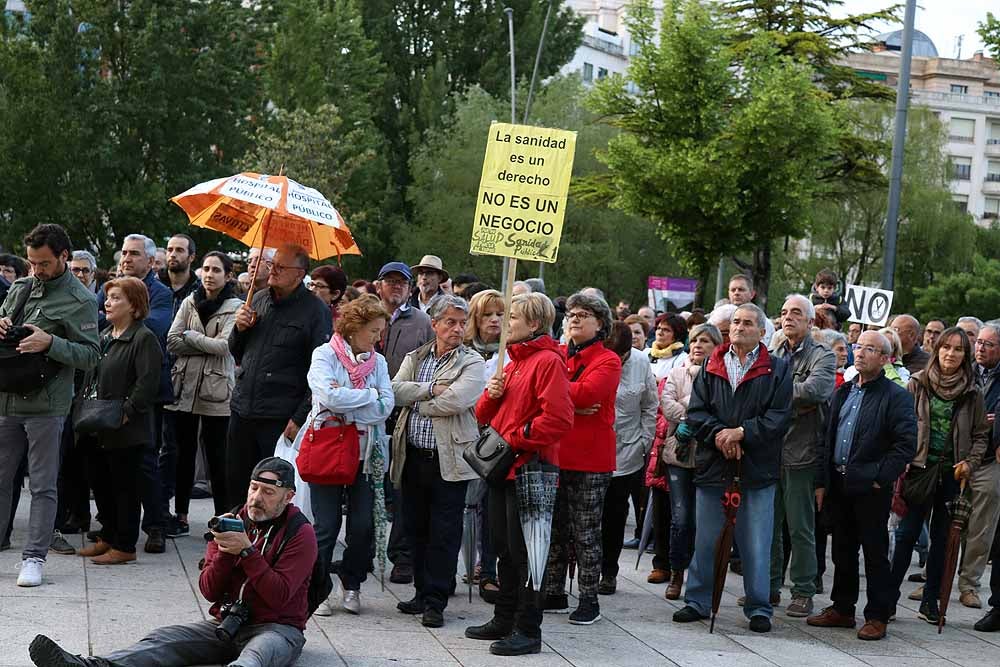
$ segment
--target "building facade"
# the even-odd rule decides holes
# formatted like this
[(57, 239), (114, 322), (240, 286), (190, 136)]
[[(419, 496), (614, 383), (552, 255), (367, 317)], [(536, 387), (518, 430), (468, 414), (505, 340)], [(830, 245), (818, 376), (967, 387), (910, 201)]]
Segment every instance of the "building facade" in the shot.
[[(585, 19), (583, 42), (570, 62), (561, 69), (562, 74), (579, 74), (585, 85), (592, 85), (594, 81), (616, 74), (626, 75), (630, 57), (638, 51), (625, 24), (629, 0), (567, 0), (565, 4)], [(661, 0), (655, 0), (653, 4), (657, 22), (660, 18), (663, 4)]]

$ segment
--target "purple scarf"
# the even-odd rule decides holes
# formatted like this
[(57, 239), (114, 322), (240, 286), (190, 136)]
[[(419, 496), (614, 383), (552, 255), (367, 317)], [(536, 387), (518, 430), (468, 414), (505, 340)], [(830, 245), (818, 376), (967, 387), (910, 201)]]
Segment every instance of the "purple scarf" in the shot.
[(348, 352), (344, 340), (341, 335), (335, 333), (332, 337), (329, 344), (340, 362), (348, 372), (350, 378), (354, 388), (361, 389), (365, 388), (365, 380), (371, 373), (375, 367), (376, 361), (376, 355), (373, 350), (364, 361), (359, 363), (354, 360)]

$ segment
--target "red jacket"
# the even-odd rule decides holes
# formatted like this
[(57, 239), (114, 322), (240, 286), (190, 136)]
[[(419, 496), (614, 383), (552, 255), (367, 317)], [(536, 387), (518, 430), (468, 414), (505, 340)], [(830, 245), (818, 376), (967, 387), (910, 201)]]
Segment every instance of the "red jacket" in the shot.
[[(669, 482), (663, 474), (658, 475), (656, 470), (665, 470), (666, 464), (661, 463), (662, 450), (669, 428), (669, 424), (662, 412), (662, 408), (658, 406), (656, 418), (656, 429), (651, 452), (647, 464), (645, 476), (645, 485), (669, 493)], [(658, 402), (661, 397), (668, 377), (664, 376), (658, 383), (657, 390)]]
[(590, 345), (568, 359), (567, 368), (570, 379), (570, 395), (574, 409), (588, 408), (599, 403), (600, 409), (593, 415), (574, 414), (573, 428), (561, 439), (559, 449), (560, 469), (600, 473), (614, 471), (616, 466), (616, 437), (614, 429), (616, 396), (621, 374), (621, 359), (599, 341)]
[[(310, 578), (317, 556), (317, 542), (312, 525), (303, 525), (285, 547), (276, 563), (272, 566), (275, 551), (283, 539), (285, 531), (284, 522), (269, 539), (264, 556), (258, 550), (245, 559), (219, 551), (216, 541), (207, 542), (205, 564), (198, 582), (202, 595), (212, 604), (210, 614), (221, 621), (220, 610), (221, 604), (238, 600), (242, 583), (247, 582), (242, 598), (249, 604), (251, 611), (250, 624), (275, 623), (293, 626), (305, 631), (308, 605), (307, 596)], [(264, 546), (264, 535), (257, 536), (244, 508), (238, 513), (248, 528), (248, 534), (259, 550)], [(293, 504), (286, 509), (286, 519), (300, 512)]]
[(493, 400), (485, 390), (476, 406), (476, 416), (479, 424), (490, 424), (519, 453), (508, 479), (513, 479), (514, 470), (528, 461), (536, 451), (542, 460), (559, 465), (558, 442), (573, 424), (573, 407), (569, 397), (570, 389), (566, 372), (565, 357), (558, 345), (551, 337), (545, 335), (512, 345), (506, 350), (512, 360), (504, 369), (506, 383), (503, 397)]

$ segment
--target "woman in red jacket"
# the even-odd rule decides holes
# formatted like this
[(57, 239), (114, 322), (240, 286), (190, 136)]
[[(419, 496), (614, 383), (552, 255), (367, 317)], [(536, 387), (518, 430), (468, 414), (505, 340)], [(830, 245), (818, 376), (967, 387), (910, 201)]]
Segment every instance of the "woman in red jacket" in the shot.
[[(559, 464), (559, 441), (573, 424), (573, 411), (565, 357), (559, 346), (548, 334), (555, 318), (555, 308), (544, 294), (533, 293), (515, 297), (512, 303), (508, 332), (508, 354), (511, 362), (503, 368), (502, 377), (491, 379), (476, 406), (477, 421), (494, 428), (517, 453), (514, 470), (537, 456), (543, 461)], [(493, 542), (497, 553), (500, 590), (494, 608), (494, 617), (484, 625), (468, 627), (464, 634), (469, 639), (493, 640), (489, 650), (496, 655), (521, 655), (540, 652), (542, 612), (539, 595), (528, 585), (528, 556), (520, 521), (513, 468), (504, 486), (489, 488), (488, 511)]]
[(579, 589), (579, 605), (569, 618), (571, 624), (589, 625), (600, 619), (598, 592), (602, 561), (601, 530), (604, 500), (616, 463), (615, 402), (622, 369), (621, 358), (602, 344), (611, 328), (613, 317), (604, 299), (580, 291), (567, 299), (566, 330), (569, 342), (565, 349), (568, 357), (567, 368), (570, 378), (570, 395), (575, 413), (573, 427), (559, 442), (560, 479), (553, 520), (552, 537), (546, 574), (546, 611), (562, 614), (569, 610), (565, 583), (572, 538), (577, 562)]

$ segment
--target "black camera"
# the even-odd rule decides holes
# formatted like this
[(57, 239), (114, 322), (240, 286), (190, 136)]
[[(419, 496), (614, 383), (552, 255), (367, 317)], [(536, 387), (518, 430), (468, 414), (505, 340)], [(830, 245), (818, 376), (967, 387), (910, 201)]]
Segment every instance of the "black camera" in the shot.
[(250, 614), (250, 606), (242, 600), (237, 601), (223, 605), (220, 610), (222, 621), (216, 629), (215, 634), (218, 639), (222, 641), (232, 641), (241, 627), (249, 620)]
[(12, 345), (18, 344), (33, 333), (33, 330), (25, 326), (11, 326), (2, 338), (3, 342)]

